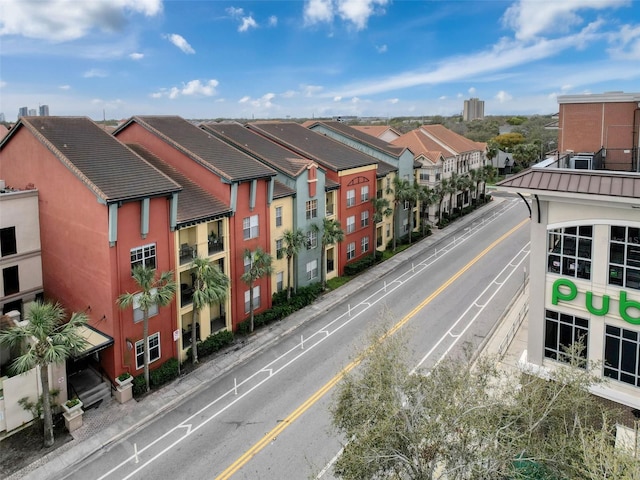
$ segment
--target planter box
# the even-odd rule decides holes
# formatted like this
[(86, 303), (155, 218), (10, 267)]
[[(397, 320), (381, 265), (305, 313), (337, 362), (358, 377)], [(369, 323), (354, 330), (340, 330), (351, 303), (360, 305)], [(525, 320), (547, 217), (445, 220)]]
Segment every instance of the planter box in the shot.
[[(133, 383), (129, 382), (124, 385), (117, 385), (115, 395), (117, 401), (122, 404), (127, 402), (133, 398)], [(131, 376), (128, 380), (131, 380)]]
[(71, 413), (79, 411), (81, 411), (83, 404), (80, 400), (77, 404), (71, 407), (67, 406), (66, 402), (62, 404), (63, 410), (64, 408), (65, 413)]
[(123, 380), (120, 380), (117, 376), (115, 380), (118, 385), (118, 386), (123, 387), (132, 383), (133, 379), (133, 376), (130, 376)]

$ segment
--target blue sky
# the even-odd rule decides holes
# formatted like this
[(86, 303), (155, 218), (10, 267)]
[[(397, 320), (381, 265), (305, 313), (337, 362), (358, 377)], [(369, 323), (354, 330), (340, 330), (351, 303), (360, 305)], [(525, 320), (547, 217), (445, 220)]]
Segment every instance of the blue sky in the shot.
[(640, 90), (640, 0), (528, 0), (506, 1), (341, 0), (221, 1), (213, 0), (0, 0), (0, 111), (12, 122), (21, 106), (49, 105), (51, 115), (72, 115), (121, 119), (138, 114), (174, 114), (189, 118), (290, 118), (348, 115), (387, 117), (460, 114), (464, 100), (475, 96), (485, 101), (485, 115), (557, 113), (557, 95)]

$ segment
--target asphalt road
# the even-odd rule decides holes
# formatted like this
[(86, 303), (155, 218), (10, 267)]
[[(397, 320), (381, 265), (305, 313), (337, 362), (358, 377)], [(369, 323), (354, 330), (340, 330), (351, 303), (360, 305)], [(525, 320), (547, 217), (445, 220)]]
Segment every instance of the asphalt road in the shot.
[(344, 441), (332, 430), (328, 411), (335, 385), (343, 369), (357, 369), (356, 355), (373, 337), (384, 331), (404, 331), (416, 369), (428, 369), (446, 355), (460, 354), (466, 342), (476, 346), (486, 337), (522, 284), (528, 259), (529, 230), (527, 212), (519, 199), (508, 198), (491, 216), (446, 239), (334, 307), (323, 316), (307, 323), (269, 349), (255, 356), (209, 385), (189, 400), (103, 452), (88, 459), (66, 478), (125, 479), (167, 478), (302, 479), (331, 479), (331, 466)]

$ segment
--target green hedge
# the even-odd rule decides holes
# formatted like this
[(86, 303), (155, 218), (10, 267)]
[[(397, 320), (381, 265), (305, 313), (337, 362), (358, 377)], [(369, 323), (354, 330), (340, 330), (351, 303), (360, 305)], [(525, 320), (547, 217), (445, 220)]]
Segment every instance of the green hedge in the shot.
[[(287, 303), (286, 296), (286, 291), (274, 294), (272, 298), (272, 308), (258, 314), (254, 315), (254, 330), (287, 317), (296, 311), (301, 309), (312, 303), (320, 294), (322, 290), (321, 284), (317, 283), (309, 286), (298, 288), (297, 293), (292, 294), (291, 298)], [(244, 335), (248, 334), (250, 329), (250, 320), (248, 319), (238, 324), (237, 332)]]
[[(153, 389), (161, 386), (169, 382), (178, 377), (179, 365), (178, 360), (174, 358), (170, 358), (158, 368), (149, 372), (150, 387)], [(137, 376), (133, 378), (133, 393), (135, 397), (145, 393), (145, 383), (144, 374)]]
[[(211, 335), (198, 344), (198, 356), (201, 358), (212, 354), (233, 343), (234, 337), (234, 333), (226, 330)], [(192, 356), (192, 350), (190, 347), (187, 351), (187, 360), (191, 360)]]

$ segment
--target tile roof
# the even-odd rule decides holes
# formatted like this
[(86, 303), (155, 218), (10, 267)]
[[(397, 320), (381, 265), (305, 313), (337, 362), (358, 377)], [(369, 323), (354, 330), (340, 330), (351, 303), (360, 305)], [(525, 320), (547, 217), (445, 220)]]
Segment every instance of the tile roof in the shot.
[(253, 131), (238, 123), (204, 123), (199, 126), (205, 130), (212, 133), (224, 141), (250, 155), (266, 163), (273, 168), (279, 170), (291, 177), (296, 177), (303, 173), (312, 161), (297, 154)]
[(434, 163), (437, 163), (442, 155), (442, 147), (418, 129), (416, 129), (407, 133), (392, 141), (393, 144), (407, 147), (413, 152), (415, 157), (423, 156)]
[(226, 143), (182, 118), (178, 116), (135, 116), (119, 128), (115, 133), (127, 127), (130, 123), (135, 122), (166, 141), (203, 166), (224, 179), (237, 182), (273, 176), (277, 173), (264, 164), (232, 147)]
[(178, 197), (177, 220), (178, 226), (185, 226), (210, 220), (231, 214), (231, 208), (222, 201), (215, 197), (170, 165), (166, 163), (140, 145), (136, 144), (128, 144), (129, 149), (130, 148), (156, 168), (164, 173), (182, 186), (183, 188)]
[(181, 186), (163, 173), (159, 171), (87, 117), (64, 117), (48, 116), (46, 117), (22, 117), (0, 144), (0, 149), (11, 139), (16, 131), (23, 127), (28, 130), (44, 145), (97, 196), (107, 202), (123, 201), (169, 194), (180, 190)]
[(454, 154), (458, 154), (476, 150), (483, 150), (483, 148), (476, 142), (454, 132), (439, 124), (433, 125), (424, 125), (419, 128), (436, 139), (436, 143), (441, 143), (447, 150), (451, 150)]
[(402, 135), (391, 127), (384, 125), (360, 125), (351, 127), (355, 129), (374, 137), (379, 138), (388, 131), (392, 132), (398, 136)]
[(400, 157), (407, 147), (392, 144), (371, 135), (349, 126), (342, 122), (334, 121), (323, 121), (321, 122), (312, 122), (306, 127), (312, 129), (316, 125), (322, 124), (327, 128), (331, 129), (345, 136), (353, 139), (361, 143), (366, 144), (391, 156)]
[(517, 190), (541, 192), (557, 192), (561, 193), (593, 195), (612, 197), (617, 197), (621, 199), (633, 199), (636, 203), (640, 203), (640, 175), (599, 170), (577, 170), (550, 168), (539, 168), (533, 167), (497, 183), (497, 187), (502, 190)]
[(296, 196), (296, 190), (287, 186), (281, 182), (276, 180), (274, 183), (274, 187), (273, 198), (281, 198), (289, 196)]
[(377, 164), (376, 159), (326, 136), (312, 131), (299, 124), (291, 122), (256, 122), (248, 124), (248, 128), (262, 134), (310, 159), (334, 171), (340, 171), (364, 166)]

